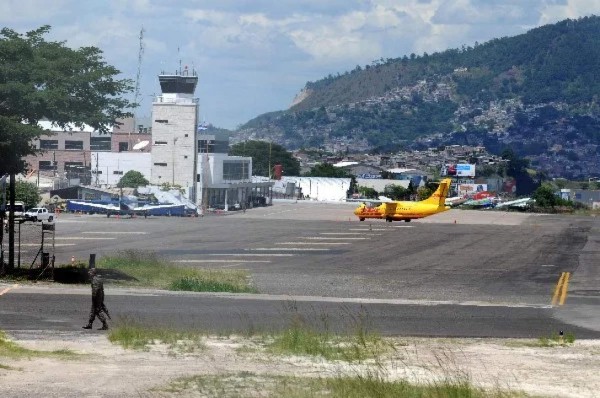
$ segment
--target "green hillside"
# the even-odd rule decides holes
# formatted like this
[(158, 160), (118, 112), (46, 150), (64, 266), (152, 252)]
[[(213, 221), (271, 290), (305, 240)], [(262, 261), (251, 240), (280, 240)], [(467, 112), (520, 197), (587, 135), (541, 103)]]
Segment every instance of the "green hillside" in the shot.
[[(337, 76), (330, 76), (315, 82), (307, 82), (306, 89), (311, 93), (306, 99), (291, 109), (296, 111), (355, 102), (383, 95), (394, 87), (415, 85), (421, 79), (435, 79), (451, 75), (461, 100), (488, 100), (521, 96), (526, 103), (553, 101), (559, 99), (572, 103), (592, 100), (600, 88), (599, 70), (600, 62), (600, 18), (595, 16), (574, 20), (568, 20), (534, 29), (525, 34), (508, 38), (495, 39), (483, 44), (431, 54), (376, 61), (372, 64)], [(455, 69), (467, 67), (467, 72), (454, 74)]]
[(304, 147), (322, 148), (333, 152), (390, 151), (403, 147), (460, 143), (483, 145), (496, 152), (506, 147), (513, 147), (521, 156), (531, 156), (532, 164), (552, 164), (551, 175), (596, 173), (593, 167), (579, 164), (590, 160), (600, 149), (600, 134), (596, 131), (600, 121), (600, 21), (600, 17), (591, 16), (540, 27), (518, 36), (495, 39), (485, 43), (431, 54), (407, 55), (400, 58), (375, 60), (372, 64), (306, 84), (302, 92), (301, 100), (288, 110), (261, 115), (242, 126), (232, 138), (233, 142), (249, 139), (267, 139), (293, 149)]

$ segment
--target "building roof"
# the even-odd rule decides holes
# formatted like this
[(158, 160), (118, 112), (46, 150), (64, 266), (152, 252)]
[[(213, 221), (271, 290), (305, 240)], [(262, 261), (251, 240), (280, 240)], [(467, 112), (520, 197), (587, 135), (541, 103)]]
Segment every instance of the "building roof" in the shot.
[(350, 161), (343, 161), (333, 164), (334, 167), (346, 167), (356, 165), (360, 164), (358, 163), (360, 162)]
[(93, 132), (97, 130), (86, 124), (84, 124), (81, 128), (73, 125), (69, 125), (64, 129), (54, 124), (50, 121), (46, 120), (38, 121), (38, 126), (46, 130), (54, 131), (56, 132), (60, 131), (87, 132)]

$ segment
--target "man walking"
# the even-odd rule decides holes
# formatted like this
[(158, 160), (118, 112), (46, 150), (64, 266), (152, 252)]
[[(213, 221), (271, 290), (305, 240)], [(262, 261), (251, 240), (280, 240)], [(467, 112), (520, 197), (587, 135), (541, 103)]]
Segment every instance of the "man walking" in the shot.
[(104, 313), (110, 317), (104, 303), (104, 294), (103, 283), (101, 279), (97, 274), (96, 268), (90, 268), (88, 272), (91, 280), (92, 294), (92, 304), (88, 324), (82, 328), (87, 329), (91, 329), (96, 316), (102, 323), (102, 327), (98, 330), (108, 330), (108, 325)]

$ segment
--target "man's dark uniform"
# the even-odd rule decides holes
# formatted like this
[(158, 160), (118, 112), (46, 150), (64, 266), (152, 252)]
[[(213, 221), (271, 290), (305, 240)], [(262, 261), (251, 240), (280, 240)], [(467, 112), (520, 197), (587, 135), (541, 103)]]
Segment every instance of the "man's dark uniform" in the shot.
[(89, 317), (89, 321), (87, 325), (82, 328), (87, 329), (91, 329), (96, 316), (101, 321), (103, 326), (99, 330), (107, 330), (108, 326), (104, 312), (106, 312), (106, 308), (104, 302), (104, 294), (103, 283), (100, 277), (96, 273), (95, 268), (91, 268), (89, 272), (91, 278), (92, 296), (92, 304)]

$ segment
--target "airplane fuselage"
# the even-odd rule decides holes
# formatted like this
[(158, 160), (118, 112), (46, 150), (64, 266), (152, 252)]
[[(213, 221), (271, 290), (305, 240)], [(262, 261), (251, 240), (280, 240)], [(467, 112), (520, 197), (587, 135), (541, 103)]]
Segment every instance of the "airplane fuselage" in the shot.
[(450, 179), (443, 179), (440, 183), (435, 191), (429, 198), (417, 202), (405, 201), (391, 201), (385, 202), (375, 207), (368, 207), (365, 202), (355, 209), (354, 213), (362, 222), (366, 219), (384, 219), (389, 222), (396, 221), (404, 221), (408, 222), (412, 220), (425, 217), (448, 210), (450, 207), (446, 206), (445, 202), (451, 181)]
[(437, 205), (424, 204), (417, 202), (410, 202), (403, 201), (399, 202), (387, 202), (375, 207), (367, 207), (366, 205), (362, 205), (355, 209), (354, 214), (362, 221), (365, 219), (385, 219), (388, 221), (408, 221), (425, 217), (448, 210), (450, 208), (445, 206), (441, 207)]

